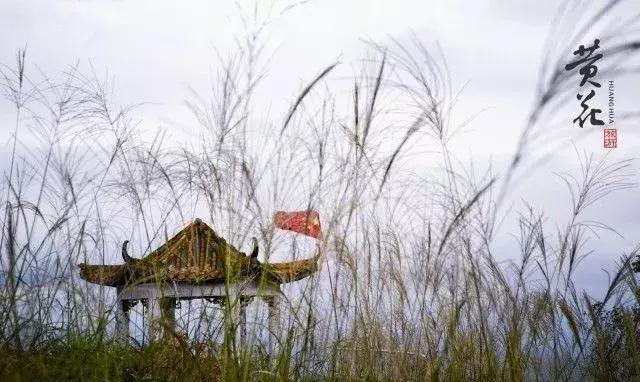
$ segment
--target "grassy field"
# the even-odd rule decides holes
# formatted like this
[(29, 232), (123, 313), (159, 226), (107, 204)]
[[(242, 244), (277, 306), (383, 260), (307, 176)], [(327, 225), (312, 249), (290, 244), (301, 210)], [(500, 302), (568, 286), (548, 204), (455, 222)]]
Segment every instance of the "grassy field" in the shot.
[[(457, 94), (449, 85), (446, 62), (420, 41), (368, 44), (370, 58), (359, 63), (361, 69), (339, 83), (350, 91), (334, 91), (332, 75), (343, 63), (323, 67), (303, 88), (283, 117), (264, 123), (253, 113), (252, 97), (263, 75), (259, 68), (262, 39), (250, 30), (236, 51), (221, 59), (209, 95), (194, 96), (188, 103), (201, 132), (195, 143), (178, 146), (166, 141), (165, 133), (151, 135), (138, 127), (137, 107), (114, 104), (112, 82), (76, 65), (60, 74), (42, 75), (21, 49), (14, 64), (1, 67), (0, 88), (16, 114), (9, 161), (3, 168), (0, 282), (0, 381), (8, 381), (366, 381), (640, 381), (640, 341), (636, 252), (620, 254), (620, 262), (601, 298), (591, 297), (573, 284), (581, 261), (589, 252), (587, 241), (615, 231), (604, 223), (583, 218), (593, 204), (632, 186), (632, 161), (612, 161), (577, 152), (580, 172), (560, 175), (566, 184), (566, 218), (551, 222), (536, 206), (508, 207), (517, 183), (536, 164), (526, 164), (534, 146), (545, 139), (544, 130), (559, 103), (564, 102), (573, 83), (561, 68), (574, 41), (556, 44), (540, 73), (540, 88), (511, 159), (502, 169), (482, 170), (461, 164), (449, 147), (459, 127), (451, 123)], [(309, 208), (321, 211), (323, 221), (322, 268), (317, 275), (288, 288), (282, 326), (273, 349), (264, 341), (259, 324), (252, 330), (256, 340), (238, 347), (233, 323), (218, 328), (218, 337), (180, 340), (181, 333), (172, 333), (168, 340), (147, 344), (123, 344), (114, 339), (114, 292), (80, 280), (77, 263), (116, 263), (122, 241), (131, 240), (136, 257), (149, 252), (180, 228), (199, 216), (235, 246), (246, 249), (252, 236), (258, 237), (263, 262), (281, 245), (270, 218), (275, 210)], [(516, 216), (515, 236), (519, 247), (508, 263), (496, 261), (496, 230), (505, 216)], [(629, 65), (640, 46), (621, 43), (609, 52), (611, 61)], [(408, 165), (426, 151), (438, 161), (419, 174)], [(198, 309), (188, 325), (212, 326), (208, 309)], [(636, 21), (615, 31), (623, 37), (638, 29)], [(606, 11), (592, 16), (606, 21)], [(601, 74), (614, 69), (603, 65)]]

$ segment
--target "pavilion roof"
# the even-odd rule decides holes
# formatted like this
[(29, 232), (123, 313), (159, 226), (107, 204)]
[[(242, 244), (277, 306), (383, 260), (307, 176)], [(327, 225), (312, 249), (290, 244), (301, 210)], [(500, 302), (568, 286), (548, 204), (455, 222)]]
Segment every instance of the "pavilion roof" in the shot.
[(278, 283), (286, 283), (302, 279), (314, 273), (317, 269), (318, 256), (309, 259), (279, 263), (260, 263), (257, 258), (257, 249), (251, 256), (241, 252), (219, 235), (210, 227), (199, 219), (196, 219), (161, 246), (147, 255), (139, 259), (131, 257), (126, 253), (126, 241), (123, 247), (124, 264), (113, 265), (79, 264), (81, 278), (89, 282), (102, 285), (117, 287), (134, 285), (149, 282), (170, 282), (195, 284), (224, 281), (227, 276), (231, 278), (243, 276), (247, 277), (264, 275), (267, 281)]

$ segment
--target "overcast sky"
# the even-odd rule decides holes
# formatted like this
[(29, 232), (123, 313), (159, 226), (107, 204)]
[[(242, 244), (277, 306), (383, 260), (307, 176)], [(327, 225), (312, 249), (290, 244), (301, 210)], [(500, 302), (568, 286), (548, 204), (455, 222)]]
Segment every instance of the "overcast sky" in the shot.
[[(464, 89), (455, 110), (460, 121), (479, 113), (469, 127), (452, 145), (460, 156), (485, 161), (490, 157), (499, 162), (511, 154), (532, 102), (545, 41), (556, 9), (557, 1), (371, 1), (318, 0), (306, 3), (282, 13), (287, 3), (279, 2), (260, 11), (270, 13), (267, 51), (270, 57), (267, 75), (255, 101), (271, 115), (280, 116), (305, 83), (336, 59), (348, 66), (362, 56), (363, 50), (362, 38), (383, 41), (391, 37), (405, 40), (414, 32), (427, 43), (438, 42), (448, 63), (454, 90)], [(204, 93), (216, 63), (216, 51), (225, 52), (233, 45), (233, 37), (243, 30), (238, 18), (238, 3), (230, 1), (5, 1), (0, 1), (0, 63), (12, 65), (17, 49), (27, 46), (28, 60), (49, 76), (61, 72), (78, 61), (87, 68), (90, 64), (98, 74), (112, 76), (116, 82), (115, 96), (120, 103), (148, 102), (137, 113), (150, 136), (159, 129), (167, 129), (170, 137), (181, 142), (195, 136), (195, 122), (183, 101), (189, 97), (189, 87)], [(631, 250), (638, 241), (640, 206), (637, 190), (629, 190), (598, 206), (596, 215), (619, 230), (624, 239), (606, 236), (597, 243), (591, 242), (597, 251), (586, 264), (579, 278), (586, 288), (597, 288), (607, 279), (599, 269), (613, 264), (618, 254)], [(600, 134), (591, 134), (582, 139), (575, 134), (584, 133), (568, 122), (557, 127), (564, 145), (553, 158), (521, 185), (519, 195), (548, 210), (550, 216), (568, 197), (559, 181), (551, 176), (552, 171), (571, 170), (575, 165), (566, 158), (575, 158), (571, 142), (590, 152), (604, 154)], [(621, 147), (611, 154), (614, 158), (634, 158), (640, 147), (639, 130), (634, 126), (618, 126)], [(3, 102), (0, 106), (0, 148), (7, 153), (13, 118), (8, 104)], [(630, 104), (640, 96), (638, 82), (618, 82), (616, 96), (621, 105)], [(240, 1), (240, 12), (247, 12), (252, 4)], [(640, 11), (640, 1), (629, 3)]]

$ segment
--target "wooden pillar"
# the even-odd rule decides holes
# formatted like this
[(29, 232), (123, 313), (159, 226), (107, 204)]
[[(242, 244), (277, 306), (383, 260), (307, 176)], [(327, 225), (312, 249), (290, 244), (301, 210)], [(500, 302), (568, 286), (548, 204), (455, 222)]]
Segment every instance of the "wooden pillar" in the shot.
[(240, 333), (240, 344), (243, 348), (246, 343), (246, 306), (242, 298), (240, 301), (239, 311), (238, 315), (239, 317), (238, 322)]
[(164, 297), (159, 300), (161, 313), (162, 327), (162, 334), (165, 338), (171, 334), (165, 329), (167, 328), (175, 333), (175, 315), (176, 299), (171, 297)]
[(239, 316), (238, 321), (239, 328), (240, 332), (240, 343), (243, 347), (247, 345), (247, 325), (246, 308), (251, 301), (252, 297), (240, 297), (240, 303), (238, 315)]
[(148, 339), (149, 343), (157, 340), (160, 338), (161, 332), (160, 320), (161, 318), (160, 299), (156, 298), (150, 298), (146, 300), (146, 315)]
[(131, 301), (118, 299), (117, 303), (116, 312), (116, 336), (118, 340), (124, 342), (128, 342), (129, 336), (129, 310), (132, 305)]
[(268, 306), (268, 322), (270, 331), (278, 336), (280, 329), (280, 301), (278, 296), (271, 296), (267, 302)]
[(271, 352), (275, 351), (275, 345), (277, 344), (277, 340), (280, 334), (280, 315), (279, 296), (269, 296), (264, 298), (265, 302), (267, 303), (268, 309), (268, 318), (269, 340), (269, 351)]
[(149, 298), (146, 302), (146, 311), (148, 336), (149, 342), (156, 341), (170, 334), (164, 329), (167, 327), (174, 331), (175, 319), (175, 298), (167, 297), (162, 297), (160, 298)]

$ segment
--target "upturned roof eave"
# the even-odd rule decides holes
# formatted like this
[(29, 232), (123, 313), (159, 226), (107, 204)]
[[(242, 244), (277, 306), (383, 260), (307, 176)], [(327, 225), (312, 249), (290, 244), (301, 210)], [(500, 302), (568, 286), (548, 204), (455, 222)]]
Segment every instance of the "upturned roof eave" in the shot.
[[(171, 270), (165, 269), (154, 272), (147, 269), (127, 269), (127, 264), (107, 265), (96, 265), (79, 263), (81, 279), (95, 284), (116, 287), (121, 287), (127, 285), (133, 285), (148, 282), (171, 282), (193, 284), (199, 284), (224, 281), (228, 275), (220, 270), (203, 268), (197, 269)], [(315, 273), (318, 268), (317, 262), (318, 257), (309, 259), (269, 264), (270, 263), (260, 264), (260, 268), (253, 271), (239, 269), (234, 272), (238, 276), (250, 277), (265, 274), (268, 280), (282, 284), (301, 280)]]

